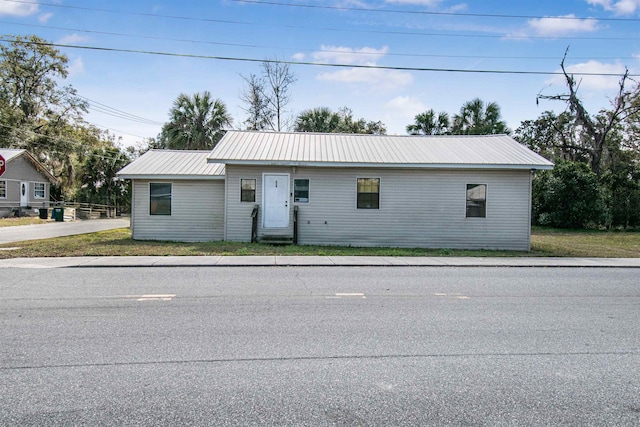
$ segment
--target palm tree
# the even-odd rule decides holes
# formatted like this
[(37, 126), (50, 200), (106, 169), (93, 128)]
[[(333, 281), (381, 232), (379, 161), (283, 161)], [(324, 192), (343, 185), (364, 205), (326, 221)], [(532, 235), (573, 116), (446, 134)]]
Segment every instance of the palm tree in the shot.
[(497, 134), (508, 134), (510, 131), (505, 122), (501, 120), (500, 108), (497, 103), (492, 102), (485, 105), (481, 99), (477, 98), (465, 103), (461, 108), (459, 114), (454, 115), (451, 132), (454, 134), (469, 134), (474, 135)]
[(447, 134), (449, 130), (449, 115), (445, 112), (441, 112), (436, 115), (435, 110), (431, 109), (415, 116), (414, 123), (409, 125), (406, 128), (408, 134), (415, 135), (440, 135)]
[(197, 93), (190, 97), (185, 94), (180, 94), (175, 101), (170, 111), (170, 121), (163, 126), (160, 138), (167, 148), (176, 149), (207, 150), (214, 147), (224, 134), (224, 128), (231, 125), (232, 119), (228, 112), (224, 103), (218, 99), (213, 100), (209, 92), (205, 91), (201, 94)]
[(297, 132), (309, 132), (332, 133), (340, 132), (341, 119), (339, 114), (332, 112), (329, 108), (323, 107), (302, 111), (295, 120), (294, 130)]

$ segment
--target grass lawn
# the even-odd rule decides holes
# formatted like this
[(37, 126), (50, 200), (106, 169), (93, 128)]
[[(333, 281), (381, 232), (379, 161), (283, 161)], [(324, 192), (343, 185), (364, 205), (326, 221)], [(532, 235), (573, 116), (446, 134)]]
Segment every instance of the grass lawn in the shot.
[(109, 231), (73, 236), (0, 245), (0, 258), (29, 257), (84, 256), (135, 256), (154, 255), (158, 256), (179, 255), (301, 255), (338, 256), (510, 256), (605, 257), (640, 257), (640, 232), (566, 231), (547, 229), (534, 229), (532, 233), (532, 252), (467, 250), (433, 249), (374, 248), (362, 248), (330, 246), (273, 246), (265, 244), (257, 244), (230, 242), (185, 243), (144, 241), (132, 240), (129, 228)]
[(44, 224), (48, 222), (52, 222), (54, 220), (44, 220), (37, 217), (12, 217), (10, 218), (4, 218), (0, 219), (0, 228), (3, 227), (15, 226), (37, 224)]

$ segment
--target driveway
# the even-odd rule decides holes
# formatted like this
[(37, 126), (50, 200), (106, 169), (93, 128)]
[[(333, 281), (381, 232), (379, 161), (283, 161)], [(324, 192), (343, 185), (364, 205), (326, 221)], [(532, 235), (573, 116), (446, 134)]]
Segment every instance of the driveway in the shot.
[(130, 226), (130, 218), (121, 218), (119, 219), (110, 219), (80, 220), (68, 222), (53, 222), (45, 224), (41, 224), (7, 227), (0, 228), (0, 244), (11, 243), (20, 241), (44, 239), (58, 237), (90, 233), (120, 228), (125, 228)]

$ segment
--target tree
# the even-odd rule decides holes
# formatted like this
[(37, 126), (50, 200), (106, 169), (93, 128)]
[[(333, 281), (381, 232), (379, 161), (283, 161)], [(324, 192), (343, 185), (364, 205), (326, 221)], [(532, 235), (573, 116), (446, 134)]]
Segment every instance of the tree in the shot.
[(454, 115), (451, 127), (451, 133), (458, 135), (465, 134), (476, 135), (499, 134), (508, 134), (510, 131), (505, 122), (501, 120), (500, 108), (497, 103), (492, 102), (485, 104), (481, 99), (477, 98), (465, 103), (461, 108), (459, 114)]
[(589, 150), (584, 144), (581, 135), (580, 128), (575, 126), (575, 122), (572, 115), (568, 112), (564, 112), (558, 115), (550, 111), (545, 111), (535, 120), (526, 120), (515, 130), (514, 137), (515, 139), (537, 153), (552, 161), (565, 160), (574, 161), (587, 162), (589, 158)]
[(58, 87), (58, 81), (68, 76), (67, 64), (69, 59), (44, 40), (36, 36), (23, 37), (15, 36), (14, 40), (7, 44), (0, 44), (0, 98), (7, 109), (13, 110), (12, 125), (16, 126), (27, 124), (33, 125), (35, 131), (46, 124), (52, 126), (67, 121), (80, 121), (82, 113), (87, 113), (87, 104), (78, 97), (72, 86)]
[(224, 128), (231, 125), (232, 119), (227, 110), (225, 105), (220, 99), (212, 99), (210, 92), (206, 91), (201, 94), (195, 94), (191, 97), (185, 94), (180, 94), (175, 101), (170, 111), (170, 121), (163, 126), (160, 137), (160, 143), (165, 144), (167, 148), (176, 149), (207, 150), (214, 147), (224, 134)]
[(362, 118), (354, 121), (352, 110), (346, 107), (341, 108), (338, 112), (333, 112), (328, 108), (322, 107), (303, 111), (295, 118), (294, 131), (299, 132), (343, 133), (362, 134), (369, 134), (382, 135), (386, 134), (386, 126), (381, 122), (368, 121)]
[(269, 102), (265, 93), (265, 79), (254, 74), (251, 74), (247, 77), (241, 76), (245, 81), (245, 85), (241, 93), (240, 98), (247, 106), (244, 110), (248, 116), (244, 123), (247, 130), (261, 131), (269, 128), (273, 120), (274, 114), (269, 107)]
[(606, 147), (609, 134), (619, 125), (629, 117), (640, 113), (640, 102), (634, 102), (638, 89), (634, 92), (625, 88), (629, 75), (628, 68), (624, 73), (619, 82), (617, 95), (612, 103), (612, 109), (594, 116), (590, 115), (577, 94), (579, 83), (573, 76), (568, 74), (565, 67), (565, 61), (568, 52), (568, 48), (561, 62), (561, 68), (564, 75), (569, 93), (554, 95), (538, 95), (537, 99), (559, 100), (566, 103), (577, 125), (581, 127), (583, 135), (587, 139), (591, 168), (599, 177), (601, 173), (603, 154)]
[(120, 207), (129, 205), (129, 183), (116, 177), (116, 173), (131, 161), (127, 154), (111, 143), (106, 142), (103, 146), (94, 148), (89, 152), (81, 167), (81, 187), (77, 194), (77, 198), (81, 201), (91, 203), (120, 206)]
[(329, 108), (323, 107), (306, 110), (299, 114), (295, 120), (294, 125), (294, 130), (297, 132), (308, 132), (331, 133), (335, 133), (340, 132), (340, 116), (336, 113), (332, 112)]
[(74, 176), (74, 153), (82, 147), (82, 142), (73, 138), (83, 125), (82, 115), (87, 112), (87, 103), (80, 98), (72, 86), (59, 87), (59, 82), (67, 77), (68, 58), (53, 47), (46, 41), (35, 36), (15, 36), (11, 42), (0, 45), (0, 146), (28, 149), (56, 176), (61, 178), (63, 190), (72, 187)]
[(290, 69), (289, 64), (273, 60), (262, 61), (262, 72), (259, 77), (250, 73), (249, 77), (242, 76), (245, 82), (245, 86), (241, 94), (241, 99), (247, 106), (245, 110), (249, 116), (245, 123), (248, 129), (257, 130), (271, 129), (277, 131), (281, 131), (287, 127), (285, 116), (287, 112), (286, 107), (291, 100), (290, 87), (297, 81), (297, 77)]
[(585, 163), (563, 161), (559, 161), (551, 171), (544, 171), (536, 175), (533, 182), (532, 219), (535, 224), (560, 228), (581, 228), (601, 224), (606, 212), (597, 176), (589, 168)]
[(445, 112), (436, 113), (432, 108), (415, 116), (414, 123), (407, 126), (406, 129), (407, 133), (414, 135), (444, 135), (448, 133), (449, 129), (449, 115)]

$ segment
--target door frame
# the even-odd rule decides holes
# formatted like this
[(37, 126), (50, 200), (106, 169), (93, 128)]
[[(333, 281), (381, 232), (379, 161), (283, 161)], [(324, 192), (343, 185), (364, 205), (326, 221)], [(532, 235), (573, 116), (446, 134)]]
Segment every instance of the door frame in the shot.
[[(290, 174), (286, 172), (264, 172), (262, 175), (262, 211), (263, 209), (262, 218), (262, 228), (268, 229), (289, 228), (291, 220), (290, 207)], [(286, 199), (287, 215), (286, 213), (287, 224), (283, 227), (275, 227), (266, 225), (267, 199), (267, 189), (266, 182), (267, 176), (281, 176), (285, 178), (287, 185), (286, 195)]]
[[(23, 207), (29, 206), (30, 195), (29, 197), (30, 186), (28, 181), (22, 181), (21, 180), (19, 189), (20, 197), (20, 206)], [(23, 185), (25, 190), (23, 195)]]

